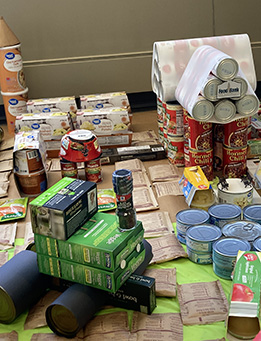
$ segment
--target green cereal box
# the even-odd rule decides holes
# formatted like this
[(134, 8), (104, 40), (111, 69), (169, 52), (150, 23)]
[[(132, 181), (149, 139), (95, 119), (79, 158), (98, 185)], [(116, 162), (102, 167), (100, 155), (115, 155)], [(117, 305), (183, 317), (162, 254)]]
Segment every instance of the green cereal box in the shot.
[(260, 302), (261, 274), (261, 253), (253, 251), (239, 251), (238, 253), (233, 276), (233, 282), (230, 301), (230, 305), (228, 319), (228, 332), (234, 336), (241, 339), (253, 339), (260, 330), (259, 319)]
[(135, 229), (128, 231), (121, 232), (118, 228), (117, 216), (111, 214), (98, 212), (66, 241), (56, 239), (36, 234), (34, 236), (37, 253), (45, 254), (53, 257), (57, 257), (74, 262), (92, 266), (98, 268), (113, 271), (120, 266), (123, 270), (126, 266), (126, 259), (131, 252), (135, 249), (138, 251), (144, 235), (144, 230), (141, 222), (138, 221)]
[(97, 185), (93, 182), (64, 177), (59, 181), (36, 198), (29, 204), (31, 216), (32, 228), (34, 233), (43, 235), (63, 240), (67, 239), (80, 228), (84, 225), (84, 223), (94, 215), (98, 211), (97, 198)]
[(123, 269), (119, 267), (113, 272), (104, 270), (58, 258), (52, 257), (38, 253), (37, 256), (39, 271), (42, 273), (67, 280), (90, 286), (110, 292), (116, 292), (145, 259), (145, 249), (143, 243), (140, 243), (140, 252), (134, 251), (127, 257), (126, 262), (127, 266)]

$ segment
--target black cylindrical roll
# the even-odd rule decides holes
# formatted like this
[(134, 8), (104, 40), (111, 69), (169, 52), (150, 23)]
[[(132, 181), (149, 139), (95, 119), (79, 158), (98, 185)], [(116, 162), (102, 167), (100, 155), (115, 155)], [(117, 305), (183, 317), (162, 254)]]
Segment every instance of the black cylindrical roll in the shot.
[[(73, 284), (68, 288), (46, 309), (46, 321), (51, 330), (58, 335), (68, 337), (66, 338), (71, 338), (75, 337), (77, 333), (94, 315), (97, 312), (105, 305), (107, 301), (108, 293), (104, 291), (80, 284)], [(144, 238), (143, 242), (145, 249), (145, 258), (141, 265), (136, 269), (135, 274), (142, 274), (145, 270), (152, 258), (152, 247)]]
[(45, 292), (49, 285), (49, 277), (40, 273), (37, 264), (37, 256), (35, 252), (29, 250), (25, 250), (18, 253), (7, 262), (0, 268), (0, 322), (7, 324), (12, 323), (18, 315), (19, 315), (33, 304), (36, 303)]
[(58, 335), (68, 337), (66, 338), (71, 338), (75, 337), (77, 333), (93, 316), (99, 310), (105, 305), (105, 295), (102, 290), (95, 289), (95, 288), (79, 284), (74, 284), (61, 294), (46, 310), (46, 321), (51, 330)]

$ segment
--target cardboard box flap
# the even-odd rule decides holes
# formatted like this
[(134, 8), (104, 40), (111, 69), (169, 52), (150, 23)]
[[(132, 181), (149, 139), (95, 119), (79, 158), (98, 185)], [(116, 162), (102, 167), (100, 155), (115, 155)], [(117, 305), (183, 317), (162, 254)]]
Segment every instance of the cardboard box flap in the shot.
[(10, 46), (12, 46), (20, 43), (19, 39), (18, 39), (7, 24), (3, 17), (1, 15), (0, 17), (0, 48)]

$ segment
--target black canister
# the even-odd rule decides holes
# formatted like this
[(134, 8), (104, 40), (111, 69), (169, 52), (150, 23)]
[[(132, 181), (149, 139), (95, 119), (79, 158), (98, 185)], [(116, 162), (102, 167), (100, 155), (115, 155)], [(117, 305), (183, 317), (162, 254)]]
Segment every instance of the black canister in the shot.
[(121, 169), (113, 172), (112, 177), (112, 181), (115, 194), (116, 192), (116, 197), (117, 205), (116, 214), (118, 218), (119, 226), (120, 231), (126, 231), (132, 229), (136, 227), (137, 220), (136, 215), (136, 211), (133, 204), (133, 199), (132, 194), (133, 188), (133, 184), (132, 171), (125, 169)]

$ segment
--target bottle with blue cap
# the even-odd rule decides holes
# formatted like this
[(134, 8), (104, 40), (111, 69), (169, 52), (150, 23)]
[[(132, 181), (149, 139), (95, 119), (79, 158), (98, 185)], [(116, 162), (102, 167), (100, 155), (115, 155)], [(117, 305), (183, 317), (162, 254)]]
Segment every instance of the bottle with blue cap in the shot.
[(132, 194), (133, 188), (133, 184), (132, 171), (125, 169), (120, 169), (113, 172), (112, 176), (112, 180), (114, 191), (116, 194), (117, 207), (115, 213), (118, 218), (119, 226), (120, 231), (127, 231), (135, 228), (137, 222), (136, 211), (133, 204), (133, 199)]

